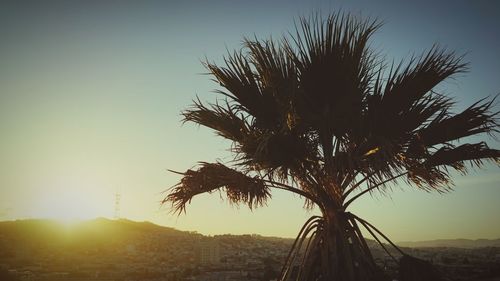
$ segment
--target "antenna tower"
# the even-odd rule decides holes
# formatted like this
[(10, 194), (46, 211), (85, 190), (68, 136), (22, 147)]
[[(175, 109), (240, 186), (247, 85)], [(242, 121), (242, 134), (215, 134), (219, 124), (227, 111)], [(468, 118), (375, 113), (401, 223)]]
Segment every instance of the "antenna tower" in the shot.
[(114, 214), (114, 218), (118, 220), (119, 218), (120, 220), (120, 206), (121, 194), (117, 193), (115, 195), (115, 199)]

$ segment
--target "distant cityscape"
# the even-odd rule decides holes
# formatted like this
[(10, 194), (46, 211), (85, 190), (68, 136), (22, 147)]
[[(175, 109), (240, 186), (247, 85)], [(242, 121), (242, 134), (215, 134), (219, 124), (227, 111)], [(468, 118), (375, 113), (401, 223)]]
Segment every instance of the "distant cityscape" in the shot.
[[(16, 280), (31, 281), (40, 280), (81, 281), (85, 280), (114, 281), (213, 281), (217, 280), (238, 281), (266, 281), (277, 280), (283, 263), (294, 240), (254, 235), (227, 235), (205, 236), (198, 233), (181, 231), (144, 222), (136, 222), (125, 220), (96, 219), (71, 227), (67, 227), (48, 220), (25, 220), (0, 222), (0, 281)], [(482, 247), (473, 247), (463, 241), (468, 247), (461, 248), (449, 247), (436, 247), (402, 248), (410, 255), (429, 261), (438, 267), (444, 277), (449, 280), (500, 280), (500, 248), (497, 240), (483, 240), (479, 242)], [(398, 270), (398, 264), (374, 242), (369, 241), (371, 249), (377, 263), (396, 279)], [(453, 243), (451, 239), (440, 243)]]

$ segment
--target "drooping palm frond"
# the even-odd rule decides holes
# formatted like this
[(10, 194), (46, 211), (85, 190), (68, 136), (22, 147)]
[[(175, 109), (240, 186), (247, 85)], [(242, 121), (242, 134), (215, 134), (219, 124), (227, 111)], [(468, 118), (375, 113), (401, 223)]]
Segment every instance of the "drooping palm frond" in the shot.
[(211, 193), (215, 191), (224, 191), (230, 203), (238, 204), (242, 203), (247, 204), (250, 209), (263, 205), (271, 196), (267, 184), (257, 176), (250, 176), (228, 167), (220, 163), (208, 163), (202, 162), (200, 166), (197, 170), (188, 170), (182, 173), (183, 177), (179, 183), (172, 188), (172, 190), (163, 201), (163, 203), (171, 203), (174, 212), (179, 213), (185, 212), (186, 205), (191, 201), (194, 196), (203, 193)]

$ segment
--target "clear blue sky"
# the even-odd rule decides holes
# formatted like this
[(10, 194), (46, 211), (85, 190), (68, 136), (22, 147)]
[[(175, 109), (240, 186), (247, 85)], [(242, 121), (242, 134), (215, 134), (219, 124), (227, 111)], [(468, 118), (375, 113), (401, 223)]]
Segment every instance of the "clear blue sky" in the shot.
[[(481, 98), (500, 93), (500, 5), (496, 1), (477, 1), (319, 1), (1, 1), (0, 11), (0, 220), (32, 217), (85, 218), (100, 216), (113, 217), (115, 192), (122, 194), (121, 215), (130, 219), (151, 221), (185, 230), (196, 230), (204, 234), (245, 233), (293, 237), (311, 213), (303, 210), (301, 199), (277, 192), (268, 206), (254, 211), (228, 206), (215, 194), (195, 197), (186, 215), (175, 217), (168, 214), (168, 208), (160, 207), (161, 192), (178, 181), (179, 177), (165, 169), (186, 170), (200, 161), (229, 160), (228, 144), (206, 129), (189, 124), (181, 126), (179, 114), (198, 93), (202, 100), (213, 101), (216, 84), (211, 82), (200, 63), (205, 57), (218, 62), (228, 49), (240, 48), (243, 36), (276, 37), (292, 29), (294, 18), (320, 11), (323, 15), (338, 9), (380, 18), (386, 23), (374, 36), (372, 46), (392, 60), (420, 53), (437, 42), (460, 53), (467, 53), (466, 60), (470, 62), (470, 72), (443, 84), (441, 89), (456, 97), (460, 109)], [(499, 238), (500, 192), (500, 176), (498, 168), (489, 166), (465, 177), (456, 176), (456, 191), (446, 195), (428, 194), (405, 186), (395, 187), (391, 199), (383, 196), (368, 197), (353, 206), (353, 211), (379, 227), (396, 241), (442, 238)], [(498, 149), (500, 143), (489, 140), (490, 145)]]

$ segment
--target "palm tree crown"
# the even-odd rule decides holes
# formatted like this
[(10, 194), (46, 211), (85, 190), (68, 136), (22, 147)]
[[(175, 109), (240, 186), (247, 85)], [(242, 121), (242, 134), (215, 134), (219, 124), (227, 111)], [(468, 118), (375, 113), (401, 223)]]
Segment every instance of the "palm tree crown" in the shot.
[(213, 129), (218, 135), (231, 141), (235, 159), (228, 164), (202, 162), (197, 168), (181, 173), (183, 177), (163, 201), (172, 203), (175, 211), (182, 212), (195, 194), (224, 190), (230, 203), (245, 203), (251, 208), (264, 204), (271, 196), (270, 189), (277, 188), (297, 193), (305, 199), (307, 207), (317, 206), (326, 217), (333, 213), (346, 211), (347, 206), (362, 195), (375, 190), (384, 191), (388, 183), (401, 179), (423, 190), (443, 192), (451, 188), (450, 168), (467, 173), (466, 161), (478, 167), (486, 160), (499, 163), (500, 150), (490, 149), (485, 142), (471, 143), (459, 143), (459, 139), (484, 133), (491, 134), (498, 132), (497, 113), (492, 111), (493, 101), (481, 100), (459, 113), (453, 113), (454, 101), (449, 97), (435, 91), (436, 86), (451, 76), (466, 71), (467, 65), (453, 52), (435, 46), (420, 56), (411, 58), (408, 62), (389, 65), (368, 45), (371, 35), (381, 26), (377, 20), (362, 20), (348, 14), (337, 13), (324, 18), (317, 16), (300, 19), (294, 32), (278, 40), (244, 39), (244, 50), (227, 54), (222, 67), (206, 61), (207, 69), (221, 87), (217, 92), (222, 97), (209, 104), (196, 100), (192, 106), (183, 112), (184, 119)]

